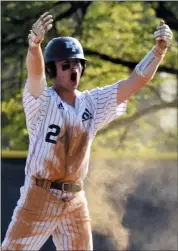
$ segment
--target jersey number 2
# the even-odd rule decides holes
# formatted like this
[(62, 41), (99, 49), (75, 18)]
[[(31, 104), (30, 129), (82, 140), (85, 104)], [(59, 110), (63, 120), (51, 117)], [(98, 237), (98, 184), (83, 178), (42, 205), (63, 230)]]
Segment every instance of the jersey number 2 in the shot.
[(53, 136), (58, 136), (60, 132), (60, 127), (58, 125), (52, 124), (48, 127), (51, 129), (55, 129), (55, 132), (48, 132), (46, 136), (45, 141), (51, 143), (56, 144), (56, 140), (51, 139), (50, 137)]

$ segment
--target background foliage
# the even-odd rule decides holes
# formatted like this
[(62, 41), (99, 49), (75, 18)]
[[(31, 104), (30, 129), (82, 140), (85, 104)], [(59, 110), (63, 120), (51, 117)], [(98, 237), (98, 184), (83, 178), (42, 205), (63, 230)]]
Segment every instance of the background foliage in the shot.
[[(88, 62), (86, 74), (81, 81), (80, 90), (89, 89), (110, 84), (127, 77), (139, 61), (154, 45), (153, 33), (162, 18), (172, 28), (174, 35), (174, 40), (169, 50), (163, 63), (159, 68), (159, 72), (151, 82), (137, 94), (130, 98), (128, 105), (128, 111), (126, 116), (116, 121), (108, 127), (113, 130), (108, 131), (108, 128), (100, 132), (101, 136), (96, 141), (97, 148), (103, 146), (116, 149), (120, 147), (139, 149), (143, 147), (142, 137), (135, 136), (137, 130), (139, 135), (139, 133), (148, 131), (152, 135), (151, 139), (146, 137), (143, 145), (150, 148), (158, 144), (162, 137), (172, 145), (175, 134), (175, 126), (169, 127), (172, 128), (165, 133), (165, 128), (160, 130), (159, 122), (160, 118), (160, 109), (171, 108), (177, 109), (176, 89), (177, 79), (177, 45), (178, 33), (176, 29), (178, 22), (177, 11), (177, 4), (173, 2), (102, 2), (86, 2), (36, 1), (28, 1), (22, 2), (13, 1), (5, 2), (1, 2), (2, 8), (2, 122), (2, 145), (3, 149), (21, 150), (27, 150), (28, 146), (28, 134), (26, 129), (24, 115), (21, 98), (26, 76), (25, 60), (27, 49), (27, 36), (32, 24), (43, 12), (48, 11), (54, 16), (54, 27), (47, 35), (43, 44), (43, 48), (50, 39), (57, 36), (69, 35), (77, 37), (82, 43)], [(170, 94), (172, 87), (172, 96), (168, 103), (161, 97), (161, 88), (166, 82), (167, 77), (167, 82), (172, 81), (166, 97)], [(152, 119), (148, 119), (149, 115), (143, 118), (143, 114), (149, 114)], [(138, 112), (142, 113), (137, 117)], [(175, 121), (171, 122), (175, 125)], [(52, 84), (49, 80), (49, 85)]]

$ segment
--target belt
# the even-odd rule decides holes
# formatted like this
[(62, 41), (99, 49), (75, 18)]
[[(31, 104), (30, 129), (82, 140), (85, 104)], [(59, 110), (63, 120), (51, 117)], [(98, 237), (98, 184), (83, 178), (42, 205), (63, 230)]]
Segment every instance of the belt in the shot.
[(82, 186), (80, 185), (70, 183), (66, 182), (53, 182), (48, 180), (40, 179), (36, 179), (36, 185), (41, 187), (47, 190), (50, 189), (55, 189), (60, 190), (64, 192), (78, 192), (82, 190)]

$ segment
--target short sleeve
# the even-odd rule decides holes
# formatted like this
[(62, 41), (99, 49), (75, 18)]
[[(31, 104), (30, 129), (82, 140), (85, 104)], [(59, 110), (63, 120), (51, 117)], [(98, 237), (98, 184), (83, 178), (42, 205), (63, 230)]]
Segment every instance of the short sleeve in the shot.
[(47, 83), (44, 87), (43, 91), (39, 97), (35, 97), (28, 91), (27, 86), (27, 82), (26, 82), (23, 94), (23, 105), (26, 118), (26, 120), (27, 128), (30, 129), (32, 125), (34, 125), (39, 118), (41, 118), (44, 113), (45, 107), (47, 103), (48, 94)]
[(127, 102), (127, 101), (124, 102), (118, 105), (117, 104), (117, 98), (118, 88), (119, 82), (116, 83), (102, 88), (97, 88), (90, 91), (89, 94), (95, 107), (94, 127), (95, 133), (104, 126), (111, 122), (112, 121), (126, 112)]

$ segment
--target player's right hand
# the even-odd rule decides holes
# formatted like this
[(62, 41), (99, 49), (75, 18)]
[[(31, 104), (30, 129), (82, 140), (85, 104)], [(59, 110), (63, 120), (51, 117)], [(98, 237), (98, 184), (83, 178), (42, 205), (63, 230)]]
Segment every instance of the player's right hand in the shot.
[(49, 14), (49, 12), (45, 12), (44, 14), (40, 16), (40, 17), (32, 26), (32, 30), (30, 30), (30, 34), (28, 36), (29, 46), (32, 47), (37, 47), (43, 40), (45, 35), (52, 27), (52, 21), (53, 23), (52, 15)]

